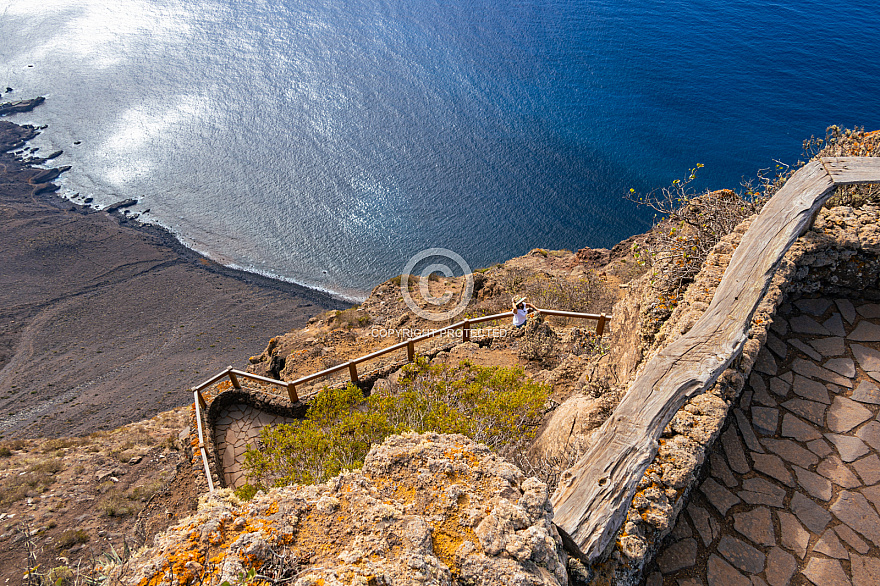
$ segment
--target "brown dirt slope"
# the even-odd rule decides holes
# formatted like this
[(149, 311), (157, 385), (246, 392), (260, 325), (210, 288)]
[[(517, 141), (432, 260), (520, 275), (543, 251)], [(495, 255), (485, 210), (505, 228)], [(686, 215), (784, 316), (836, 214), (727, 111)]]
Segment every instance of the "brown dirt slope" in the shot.
[(180, 439), (180, 430), (188, 430), (189, 408), (185, 407), (162, 413), (151, 419), (127, 425), (111, 432), (99, 431), (83, 437), (0, 441), (0, 584), (18, 584), (29, 567), (41, 574), (60, 566), (79, 567), (83, 576), (115, 552), (122, 555), (152, 541), (153, 535), (195, 511), (198, 496), (192, 476), (193, 470), (182, 450), (185, 442)]

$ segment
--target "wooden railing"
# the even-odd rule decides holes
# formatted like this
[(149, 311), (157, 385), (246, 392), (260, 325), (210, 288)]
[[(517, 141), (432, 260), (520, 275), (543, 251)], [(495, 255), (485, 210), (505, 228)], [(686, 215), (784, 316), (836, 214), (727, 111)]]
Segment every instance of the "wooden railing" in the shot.
[[(295, 404), (299, 399), (296, 389), (299, 386), (339, 371), (348, 370), (352, 382), (357, 384), (359, 379), (357, 365), (403, 348), (407, 348), (407, 359), (411, 362), (415, 360), (415, 344), (442, 335), (447, 332), (462, 329), (461, 339), (469, 342), (472, 326), (483, 323), (512, 317), (511, 311), (487, 316), (469, 318), (453, 324), (375, 351), (321, 371), (300, 378), (293, 381), (283, 381), (258, 375), (235, 369), (231, 366), (191, 390), (196, 394), (195, 403), (205, 405), (201, 391), (228, 376), (234, 388), (241, 388), (239, 378), (245, 378), (286, 388), (290, 401)], [(607, 323), (612, 319), (612, 315), (600, 314), (591, 314), (557, 310), (537, 309), (534, 313), (551, 316), (581, 319), (595, 319), (597, 323), (596, 334), (602, 337)]]
[[(233, 388), (241, 389), (240, 377), (286, 388), (291, 404), (300, 401), (295, 387), (348, 368), (351, 381), (358, 384), (358, 374), (357, 365), (405, 347), (407, 351), (407, 359), (412, 363), (415, 359), (415, 344), (422, 341), (445, 334), (450, 331), (462, 329), (461, 339), (469, 342), (471, 333), (471, 326), (500, 319), (512, 319), (511, 311), (487, 316), (466, 319), (450, 325), (378, 350), (324, 370), (292, 381), (283, 381), (235, 369), (231, 366), (191, 389), (194, 394), (194, 401), (199, 447), (210, 491), (215, 491), (209, 465), (202, 423), (202, 413), (208, 406), (201, 391), (228, 376)], [(557, 310), (537, 309), (535, 313), (552, 316), (581, 319), (597, 319), (596, 335), (602, 336), (607, 323), (612, 319), (612, 315), (600, 314), (591, 314)]]
[(204, 438), (204, 434), (202, 422), (202, 410), (206, 408), (206, 404), (200, 390), (194, 390), (194, 399), (195, 415), (198, 439), (198, 446), (203, 464), (210, 492), (214, 492), (214, 485), (210, 470), (206, 448)]

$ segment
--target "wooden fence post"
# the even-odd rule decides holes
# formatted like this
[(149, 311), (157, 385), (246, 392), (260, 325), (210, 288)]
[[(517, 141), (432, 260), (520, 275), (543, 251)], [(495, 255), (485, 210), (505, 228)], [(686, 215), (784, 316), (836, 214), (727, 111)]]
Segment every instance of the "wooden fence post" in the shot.
[(470, 341), (470, 321), (466, 318), (463, 323), (462, 330), (463, 334), (462, 338), (464, 342)]
[(407, 346), (407, 353), (408, 361), (412, 363), (415, 359), (415, 353), (414, 342), (410, 341), (408, 341)]
[(195, 390), (195, 395), (199, 405), (201, 409), (207, 409), (207, 404), (200, 390)]
[(349, 362), (348, 364), (350, 375), (351, 381), (356, 385), (358, 382), (358, 376), (356, 364), (353, 362)]
[(287, 390), (291, 403), (295, 403), (299, 401), (297, 392), (296, 392), (294, 383), (288, 382), (287, 386)]
[(241, 386), (237, 376), (232, 372), (233, 368), (232, 366), (228, 366), (228, 375), (232, 384), (235, 389), (241, 389)]
[(596, 332), (597, 336), (601, 337), (603, 335), (605, 326), (606, 318), (606, 314), (602, 313), (599, 318), (597, 324)]

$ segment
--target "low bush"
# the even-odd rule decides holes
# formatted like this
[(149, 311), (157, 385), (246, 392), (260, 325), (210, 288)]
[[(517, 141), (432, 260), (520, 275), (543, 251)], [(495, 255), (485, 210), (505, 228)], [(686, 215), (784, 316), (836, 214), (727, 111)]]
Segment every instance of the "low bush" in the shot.
[(533, 272), (528, 270), (516, 267), (512, 267), (504, 271), (500, 278), (501, 284), (511, 297), (512, 296), (516, 295), (520, 292), (523, 285), (527, 280), (533, 276)]
[(366, 313), (355, 308), (350, 308), (350, 309), (339, 311), (329, 320), (331, 325), (342, 327), (349, 329), (357, 327), (362, 327), (370, 323), (371, 317)]
[(123, 517), (139, 513), (144, 503), (164, 485), (166, 479), (161, 476), (144, 484), (132, 487), (126, 491), (111, 485), (106, 492), (106, 496), (99, 505), (101, 512), (108, 517)]
[(162, 488), (165, 483), (165, 477), (160, 475), (159, 477), (154, 478), (143, 484), (132, 487), (126, 494), (126, 496), (129, 500), (138, 501), (146, 501)]
[(417, 432), (462, 433), (501, 452), (514, 450), (533, 437), (550, 390), (528, 379), (521, 368), (481, 367), (464, 362), (456, 366), (431, 365), (422, 359), (405, 367), (398, 383), (374, 392), (368, 399), (353, 384), (343, 389), (328, 389), (317, 395), (302, 422), (263, 427), (259, 444), (246, 452), (244, 465), (251, 485), (241, 496), (269, 486), (281, 486), (296, 483), (307, 484), (323, 481), (345, 469), (359, 468), (371, 446), (394, 434), (409, 431)]
[(6, 506), (29, 496), (36, 496), (48, 490), (55, 480), (55, 474), (62, 469), (62, 461), (56, 458), (48, 458), (48, 459), (32, 461), (24, 473), (12, 475), (0, 481), (0, 506)]
[(579, 278), (567, 278), (551, 275), (538, 273), (533, 275), (522, 283), (519, 290), (537, 307), (569, 311), (589, 313), (610, 313), (616, 298), (610, 287), (591, 270)]
[(77, 573), (75, 573), (73, 569), (65, 565), (52, 568), (45, 576), (47, 584), (53, 586), (71, 586), (77, 583)]
[(242, 486), (234, 490), (234, 495), (243, 501), (249, 501), (255, 496), (259, 489), (252, 484), (247, 483)]
[(685, 284), (693, 280), (712, 248), (746, 218), (759, 211), (766, 200), (753, 190), (746, 192), (752, 199), (747, 199), (732, 190), (722, 190), (697, 194), (690, 185), (696, 178), (697, 170), (704, 165), (699, 164), (682, 179), (673, 181), (672, 185), (643, 195), (631, 190), (627, 198), (639, 204), (648, 206), (659, 214), (654, 230), (656, 239), (650, 250), (642, 256), (643, 260), (653, 266), (653, 278), (667, 290), (679, 290)]
[(11, 440), (0, 442), (0, 448), (2, 448), (10, 451), (19, 451), (23, 450), (26, 451), (27, 446), (27, 442), (24, 440), (17, 439), (15, 440)]
[(48, 474), (55, 474), (63, 469), (63, 462), (57, 458), (51, 458), (43, 460), (38, 460), (31, 463), (28, 469), (29, 472)]
[[(880, 132), (865, 132), (864, 128), (848, 129), (842, 129), (837, 126), (830, 126), (827, 130), (824, 142), (820, 139), (812, 139), (821, 149), (816, 155), (820, 157), (848, 157), (852, 156), (873, 157), (880, 156)], [(835, 190), (834, 194), (825, 205), (828, 207), (841, 206), (860, 207), (864, 205), (880, 205), (880, 185), (876, 184), (839, 185)], [(806, 148), (810, 141), (805, 141)]]
[(74, 438), (57, 438), (47, 440), (40, 446), (40, 450), (44, 453), (54, 452), (65, 448), (77, 446), (80, 442)]
[(135, 514), (140, 511), (140, 503), (132, 500), (120, 493), (112, 490), (107, 497), (100, 503), (99, 508), (104, 515), (110, 517), (123, 517)]
[(80, 529), (75, 530), (71, 529), (63, 532), (56, 541), (55, 545), (58, 550), (68, 549), (76, 545), (86, 543), (90, 540), (90, 536), (84, 530)]

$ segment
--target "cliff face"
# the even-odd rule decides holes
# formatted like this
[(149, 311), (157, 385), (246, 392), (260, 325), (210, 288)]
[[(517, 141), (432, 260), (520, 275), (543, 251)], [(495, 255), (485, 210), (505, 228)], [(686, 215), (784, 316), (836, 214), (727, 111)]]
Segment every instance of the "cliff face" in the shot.
[(344, 473), (321, 485), (275, 488), (243, 505), (227, 494), (207, 499), (195, 514), (156, 539), (155, 545), (115, 570), (111, 578), (125, 584), (153, 584), (158, 585), (238, 583), (252, 569), (260, 579), (277, 580), (290, 578), (295, 586), (434, 584), (439, 585), (568, 585), (562, 542), (551, 522), (552, 514), (546, 485), (534, 478), (525, 478), (521, 471), (485, 447), (459, 435), (408, 434), (392, 437), (371, 450), (361, 471)]

